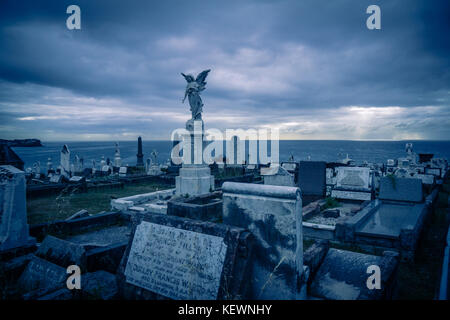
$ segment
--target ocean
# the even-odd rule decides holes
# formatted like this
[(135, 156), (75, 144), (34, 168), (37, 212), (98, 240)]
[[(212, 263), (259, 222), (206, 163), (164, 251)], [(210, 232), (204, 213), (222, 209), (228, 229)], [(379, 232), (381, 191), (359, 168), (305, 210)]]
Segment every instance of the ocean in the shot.
[[(296, 161), (305, 160), (311, 160), (332, 162), (342, 159), (347, 155), (358, 163), (365, 161), (376, 163), (384, 163), (388, 159), (395, 159), (405, 155), (405, 144), (409, 142), (413, 143), (413, 150), (417, 153), (432, 153), (437, 157), (442, 157), (450, 159), (450, 141), (380, 141), (316, 140), (280, 140), (279, 145), (279, 161), (286, 161), (292, 153)], [(32, 167), (35, 162), (40, 161), (41, 171), (45, 170), (48, 158), (51, 157), (55, 169), (60, 163), (60, 151), (65, 142), (44, 142), (42, 147), (13, 147), (14, 151), (18, 154), (25, 163), (25, 168)], [(102, 156), (113, 161), (115, 149), (115, 142), (97, 142), (92, 141), (88, 142), (72, 142), (66, 143), (71, 153), (71, 161), (77, 155), (84, 160), (85, 167), (91, 167), (93, 159), (99, 165)], [(149, 158), (152, 151), (156, 150), (158, 154), (157, 159), (158, 163), (164, 163), (169, 159), (172, 146), (172, 141), (147, 141), (143, 140), (144, 163)], [(136, 164), (137, 142), (137, 141), (125, 141), (119, 142), (122, 164), (131, 166)]]

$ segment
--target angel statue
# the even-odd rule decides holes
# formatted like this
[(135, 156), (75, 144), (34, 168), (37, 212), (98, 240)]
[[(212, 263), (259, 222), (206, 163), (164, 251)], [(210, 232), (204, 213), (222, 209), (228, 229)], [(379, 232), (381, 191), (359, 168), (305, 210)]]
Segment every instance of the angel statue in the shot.
[(206, 83), (205, 80), (207, 76), (210, 71), (210, 69), (200, 72), (195, 80), (192, 74), (185, 75), (184, 72), (180, 74), (187, 80), (187, 84), (184, 97), (182, 101), (184, 103), (186, 97), (188, 97), (191, 113), (192, 111), (192, 120), (201, 120), (201, 116), (203, 104), (201, 99), (200, 94), (205, 88)]

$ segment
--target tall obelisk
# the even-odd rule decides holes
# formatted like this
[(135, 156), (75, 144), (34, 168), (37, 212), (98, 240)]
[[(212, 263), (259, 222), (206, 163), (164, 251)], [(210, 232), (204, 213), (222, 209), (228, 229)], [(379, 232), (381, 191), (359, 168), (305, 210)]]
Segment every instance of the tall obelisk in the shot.
[(139, 167), (144, 167), (143, 156), (144, 158), (144, 156), (142, 152), (142, 139), (139, 135), (138, 140), (138, 149), (137, 158), (137, 162), (136, 166)]

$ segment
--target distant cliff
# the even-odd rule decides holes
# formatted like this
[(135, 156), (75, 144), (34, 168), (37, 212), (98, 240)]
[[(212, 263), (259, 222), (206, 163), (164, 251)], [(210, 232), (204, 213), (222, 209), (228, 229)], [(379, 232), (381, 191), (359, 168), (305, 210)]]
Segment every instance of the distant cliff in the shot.
[(37, 139), (18, 139), (10, 140), (0, 139), (0, 144), (5, 144), (11, 147), (37, 147), (42, 146), (41, 141)]

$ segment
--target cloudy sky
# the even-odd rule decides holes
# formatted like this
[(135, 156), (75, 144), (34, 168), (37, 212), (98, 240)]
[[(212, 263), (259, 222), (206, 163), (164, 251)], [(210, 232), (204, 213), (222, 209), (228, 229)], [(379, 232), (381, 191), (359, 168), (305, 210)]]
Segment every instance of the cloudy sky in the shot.
[[(182, 104), (185, 82), (179, 72), (197, 73), (208, 68), (212, 69), (202, 96), (205, 103), (203, 117), (207, 128), (279, 128), (282, 139), (379, 139), (384, 140), (417, 139), (450, 140), (450, 1), (309, 0), (277, 1), (254, 0), (124, 1), (51, 1), (1, 0), (0, 5), (0, 138), (38, 138), (45, 141), (103, 140), (133, 140), (140, 134), (147, 140), (170, 139), (171, 131), (182, 126), (190, 116), (188, 103)], [(375, 3), (381, 7), (381, 30), (368, 30), (366, 26), (366, 7)], [(66, 26), (66, 9), (71, 3), (81, 7), (81, 30), (68, 30)]]

